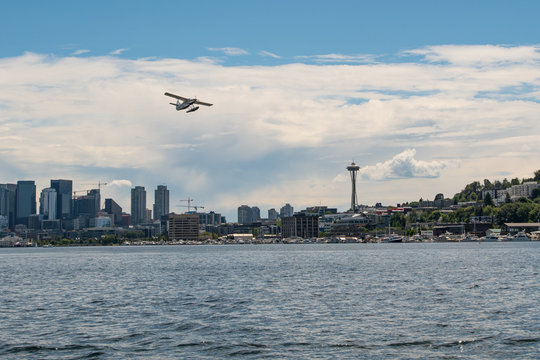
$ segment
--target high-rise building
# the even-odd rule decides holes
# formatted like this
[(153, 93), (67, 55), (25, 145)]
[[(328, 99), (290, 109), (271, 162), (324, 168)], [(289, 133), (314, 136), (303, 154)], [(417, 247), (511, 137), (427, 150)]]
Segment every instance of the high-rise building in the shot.
[(280, 210), (280, 218), (292, 216), (294, 212), (294, 208), (288, 203), (287, 202)]
[(55, 188), (46, 188), (42, 190), (40, 197), (40, 213), (43, 217), (44, 220), (55, 220), (57, 215), (57, 194)]
[(197, 240), (199, 237), (199, 214), (170, 214), (169, 219), (169, 224), (168, 233), (169, 239), (173, 241), (184, 240)]
[(163, 215), (167, 215), (169, 212), (169, 191), (165, 185), (158, 185), (155, 191), (155, 199), (153, 207), (153, 216), (154, 220), (160, 220)]
[(13, 228), (15, 224), (15, 219), (16, 197), (16, 191), (17, 187), (16, 184), (0, 184), (0, 216), (4, 216), (7, 220), (9, 228)]
[(253, 207), (251, 207), (251, 223), (255, 223), (260, 221), (260, 211), (259, 207), (255, 206)]
[(206, 226), (210, 225), (214, 225), (216, 226), (222, 223), (222, 221), (221, 223), (222, 218), (221, 214), (211, 211), (208, 213), (197, 213), (199, 217), (199, 224), (201, 228), (201, 229), (205, 229)]
[(56, 214), (56, 219), (63, 219), (61, 220), (70, 219), (73, 217), (73, 200), (72, 196), (73, 192), (72, 180), (57, 179), (59, 180), (50, 180), (50, 187), (56, 190), (57, 197)]
[(29, 216), (36, 213), (36, 186), (34, 181), (23, 181), (17, 181), (16, 198), (16, 209), (15, 224), (19, 224), (28, 225), (28, 220)]
[(122, 209), (114, 200), (109, 198), (110, 199), (105, 199), (105, 210), (108, 214), (112, 214), (113, 215), (114, 223), (115, 225), (120, 226), (122, 225)]
[(86, 216), (89, 218), (95, 218), (100, 210), (100, 189), (92, 189), (87, 192), (87, 195), (83, 196), (79, 196), (74, 199), (74, 213), (75, 217), (82, 216)]
[(251, 209), (252, 208), (247, 205), (241, 205), (238, 209), (238, 223), (241, 224), (250, 224), (252, 221), (252, 216)]
[(272, 220), (277, 220), (278, 216), (278, 214), (274, 207), (268, 210), (268, 219), (274, 221)]
[(132, 225), (136, 225), (143, 224), (146, 220), (146, 192), (144, 186), (137, 186), (131, 189), (131, 221)]

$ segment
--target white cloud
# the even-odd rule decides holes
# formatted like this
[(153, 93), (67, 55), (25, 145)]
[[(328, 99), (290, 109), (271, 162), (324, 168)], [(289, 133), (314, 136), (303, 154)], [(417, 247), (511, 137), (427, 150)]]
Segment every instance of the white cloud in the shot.
[(249, 53), (247, 50), (239, 48), (231, 47), (226, 47), (222, 48), (208, 48), (209, 51), (222, 52), (226, 55), (231, 56), (233, 56), (248, 55)]
[[(153, 186), (166, 182), (171, 190), (171, 202), (190, 196), (197, 199), (206, 209), (220, 211), (234, 218), (237, 206), (248, 201), (253, 205), (279, 207), (288, 201), (296, 207), (324, 202), (329, 206), (347, 208), (349, 199), (348, 174), (345, 169), (352, 159), (362, 168), (362, 197), (364, 203), (404, 201), (432, 197), (438, 192), (452, 195), (468, 182), (494, 176), (503, 170), (520, 177), (530, 176), (539, 166), (535, 150), (540, 142), (540, 66), (537, 60), (537, 46), (519, 49), (519, 55), (507, 55), (519, 60), (467, 64), (458, 60), (436, 62), (320, 64), (291, 63), (277, 66), (225, 66), (217, 61), (172, 59), (122, 59), (114, 56), (94, 57), (58, 57), (27, 53), (21, 56), (0, 59), (0, 151), (1, 155), (0, 183), (34, 178), (45, 188), (52, 178), (95, 179), (123, 179), (125, 187), (107, 186), (102, 190), (120, 198), (123, 207), (129, 209), (129, 185), (143, 185), (151, 195)], [(215, 105), (189, 114), (176, 111), (162, 93), (166, 91), (198, 97)], [(476, 57), (481, 49), (466, 47), (460, 48), (430, 47), (431, 59), (458, 59), (457, 53), (471, 50), (471, 57)], [(495, 51), (488, 45), (486, 52)]]
[(277, 59), (281, 58), (280, 56), (273, 53), (267, 51), (261, 50), (260, 52), (259, 50), (259, 55), (263, 56), (270, 57)]
[(80, 55), (87, 53), (91, 52), (89, 51), (91, 50), (84, 49), (80, 49), (75, 51), (71, 54), (75, 56)]
[(374, 180), (388, 180), (406, 178), (414, 178), (423, 177), (432, 178), (439, 177), (442, 171), (446, 166), (445, 162), (433, 160), (434, 161), (424, 161), (415, 159), (416, 149), (407, 149), (393, 157), (392, 159), (362, 168), (359, 172), (359, 175), (365, 179)]
[(117, 180), (113, 180), (108, 183), (108, 186), (119, 187), (130, 187), (132, 186), (132, 182), (128, 180), (123, 179), (119, 179)]
[(455, 64), (467, 65), (480, 64), (497, 64), (520, 63), (533, 63), (540, 60), (540, 46), (517, 46), (483, 45), (442, 45), (427, 47), (423, 49), (417, 49), (405, 52), (405, 53), (421, 55), (425, 57), (428, 61), (437, 62), (446, 61)]
[(117, 49), (111, 52), (110, 51), (110, 55), (119, 55), (124, 52), (129, 50), (125, 48), (119, 48), (121, 49)]
[(360, 55), (356, 55), (332, 54), (325, 54), (321, 55), (299, 56), (294, 57), (297, 59), (302, 60), (311, 60), (316, 62), (325, 63), (371, 63), (375, 61), (376, 57), (372, 55), (364, 54)]

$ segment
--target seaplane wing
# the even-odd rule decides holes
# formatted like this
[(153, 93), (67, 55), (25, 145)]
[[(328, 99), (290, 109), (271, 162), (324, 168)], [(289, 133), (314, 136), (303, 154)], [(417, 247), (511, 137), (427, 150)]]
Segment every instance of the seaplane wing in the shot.
[(165, 92), (164, 95), (178, 99), (183, 101), (190, 100), (187, 98), (183, 97), (167, 92)]
[(195, 100), (195, 104), (197, 104), (207, 106), (211, 106), (214, 104), (202, 102), (197, 100), (196, 102)]

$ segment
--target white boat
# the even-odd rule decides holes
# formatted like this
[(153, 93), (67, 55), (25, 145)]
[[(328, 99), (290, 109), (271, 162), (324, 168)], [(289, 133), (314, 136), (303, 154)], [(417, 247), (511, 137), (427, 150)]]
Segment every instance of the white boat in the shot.
[(518, 232), (513, 238), (509, 238), (508, 241), (531, 241), (531, 238), (524, 233), (522, 232)]
[(497, 235), (493, 234), (492, 234), (490, 234), (480, 239), (480, 241), (487, 242), (497, 242), (502, 240)]
[(391, 235), (381, 238), (381, 242), (384, 243), (392, 243), (403, 242), (403, 237), (400, 236), (396, 234), (391, 234)]

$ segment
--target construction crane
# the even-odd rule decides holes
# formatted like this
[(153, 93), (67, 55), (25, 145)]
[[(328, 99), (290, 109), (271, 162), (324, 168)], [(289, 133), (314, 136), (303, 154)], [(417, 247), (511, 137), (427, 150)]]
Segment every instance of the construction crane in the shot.
[(75, 190), (77, 191), (73, 191), (73, 197), (75, 198), (77, 193), (87, 192), (85, 193), (89, 194), (87, 193), (91, 190)]
[(178, 200), (181, 201), (189, 203), (186, 205), (178, 205), (178, 207), (187, 207), (188, 209), (188, 214), (191, 210), (191, 208), (192, 206), (195, 210), (196, 213), (199, 208), (204, 209), (204, 206), (197, 206), (191, 205), (191, 202), (195, 199), (192, 199), (188, 197), (188, 199), (182, 200)]
[(90, 185), (94, 186), (96, 185), (98, 186), (98, 190), (100, 190), (102, 185), (103, 186), (104, 186), (108, 184), (109, 183), (98, 181), (98, 183), (84, 183), (80, 185)]

